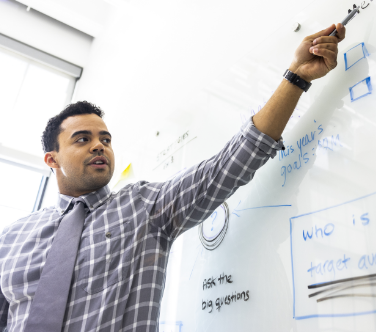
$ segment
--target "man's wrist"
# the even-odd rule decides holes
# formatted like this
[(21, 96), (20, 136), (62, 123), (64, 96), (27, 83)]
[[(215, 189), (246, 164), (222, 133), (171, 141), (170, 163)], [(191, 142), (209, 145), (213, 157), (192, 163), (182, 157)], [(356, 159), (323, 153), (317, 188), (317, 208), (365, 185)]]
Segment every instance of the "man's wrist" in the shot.
[(296, 74), (304, 80), (310, 83), (313, 80), (300, 72), (302, 71), (299, 70), (299, 66), (295, 65), (292, 64), (288, 69), (290, 71), (294, 73), (295, 74)]
[(287, 81), (303, 90), (303, 91), (307, 92), (312, 84), (313, 83), (308, 82), (302, 78), (302, 77), (295, 73), (290, 70), (286, 70), (283, 76)]

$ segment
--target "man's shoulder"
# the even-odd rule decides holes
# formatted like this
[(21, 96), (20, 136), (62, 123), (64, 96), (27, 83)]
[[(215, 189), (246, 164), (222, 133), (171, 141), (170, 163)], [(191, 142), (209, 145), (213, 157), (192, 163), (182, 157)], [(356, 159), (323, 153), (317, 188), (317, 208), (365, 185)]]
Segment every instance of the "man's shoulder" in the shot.
[(161, 188), (163, 186), (164, 182), (151, 182), (143, 180), (137, 182), (136, 183), (128, 184), (123, 187), (117, 192), (113, 192), (111, 196), (113, 198), (117, 196), (135, 196), (142, 197), (146, 195), (148, 195), (154, 192), (158, 192)]
[(7, 225), (4, 228), (2, 234), (4, 234), (12, 230), (16, 230), (17, 229), (21, 226), (28, 222), (41, 221), (44, 219), (48, 219), (53, 213), (57, 212), (56, 208), (53, 206), (49, 207), (45, 207), (37, 211), (32, 212), (25, 216), (14, 221), (12, 221)]
[(49, 215), (56, 212), (57, 214), (58, 212), (58, 211), (55, 206), (51, 206), (49, 207), (44, 207), (36, 211), (30, 213), (26, 216), (22, 218), (17, 220), (18, 222), (23, 221), (38, 219), (43, 216)]
[(126, 195), (138, 194), (139, 192), (142, 188), (151, 187), (157, 187), (159, 183), (152, 183), (148, 181), (144, 180), (140, 180), (140, 181), (133, 183), (127, 184), (120, 188), (118, 191), (112, 192), (111, 196)]

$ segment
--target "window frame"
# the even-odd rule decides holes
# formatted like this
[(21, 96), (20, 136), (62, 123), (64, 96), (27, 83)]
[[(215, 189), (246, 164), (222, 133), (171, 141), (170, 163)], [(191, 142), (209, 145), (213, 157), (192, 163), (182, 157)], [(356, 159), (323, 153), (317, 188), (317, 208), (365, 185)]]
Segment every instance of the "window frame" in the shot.
[(34, 212), (40, 209), (42, 205), (47, 186), (51, 173), (50, 171), (32, 166), (17, 162), (7, 159), (0, 157), (0, 163), (4, 163), (13, 166), (25, 169), (39, 173), (41, 176), (41, 180), (38, 191), (37, 196), (36, 196), (32, 212)]
[[(17, 56), (20, 56), (39, 63), (52, 69), (70, 76), (74, 79), (70, 88), (70, 97), (66, 99), (66, 103), (70, 103), (72, 101), (77, 83), (82, 74), (83, 68), (35, 48), (7, 36), (0, 33), (0, 48)], [(51, 172), (40, 158), (34, 155), (4, 146), (0, 142), (0, 162), (25, 169), (40, 173), (42, 177), (37, 194), (32, 212), (39, 210), (42, 206), (45, 195), (51, 174)]]

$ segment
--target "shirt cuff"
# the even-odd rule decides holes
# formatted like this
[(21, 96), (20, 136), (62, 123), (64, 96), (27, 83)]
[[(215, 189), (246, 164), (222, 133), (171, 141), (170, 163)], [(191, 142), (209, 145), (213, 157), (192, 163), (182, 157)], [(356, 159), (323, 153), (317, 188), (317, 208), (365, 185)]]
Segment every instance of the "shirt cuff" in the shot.
[(261, 150), (272, 158), (274, 158), (279, 150), (284, 150), (285, 148), (283, 144), (283, 140), (282, 137), (277, 141), (265, 134), (259, 131), (254, 125), (253, 121), (253, 117), (251, 117), (250, 120), (241, 127), (241, 132), (244, 137), (253, 144)]

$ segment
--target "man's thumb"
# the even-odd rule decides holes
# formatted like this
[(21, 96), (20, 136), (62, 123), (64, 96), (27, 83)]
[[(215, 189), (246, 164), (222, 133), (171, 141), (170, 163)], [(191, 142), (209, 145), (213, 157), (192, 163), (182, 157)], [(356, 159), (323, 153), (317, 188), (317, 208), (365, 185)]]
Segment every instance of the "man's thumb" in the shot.
[(322, 36), (329, 36), (336, 27), (335, 24), (332, 24), (331, 26), (323, 30), (307, 37), (310, 39), (315, 39)]

